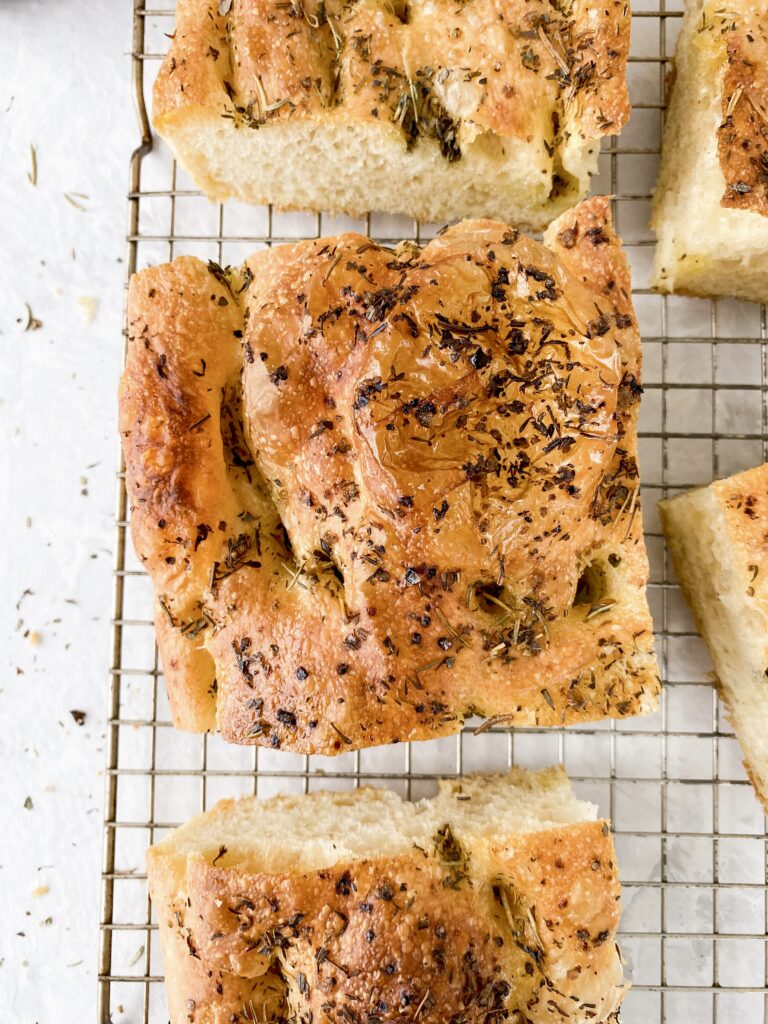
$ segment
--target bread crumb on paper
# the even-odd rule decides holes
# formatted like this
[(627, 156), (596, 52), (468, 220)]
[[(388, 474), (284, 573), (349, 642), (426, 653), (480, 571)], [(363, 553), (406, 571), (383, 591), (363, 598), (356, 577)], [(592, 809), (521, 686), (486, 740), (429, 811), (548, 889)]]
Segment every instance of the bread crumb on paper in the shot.
[(80, 312), (85, 323), (89, 324), (93, 322), (98, 314), (99, 308), (99, 298), (89, 295), (82, 295), (77, 298), (77, 304)]

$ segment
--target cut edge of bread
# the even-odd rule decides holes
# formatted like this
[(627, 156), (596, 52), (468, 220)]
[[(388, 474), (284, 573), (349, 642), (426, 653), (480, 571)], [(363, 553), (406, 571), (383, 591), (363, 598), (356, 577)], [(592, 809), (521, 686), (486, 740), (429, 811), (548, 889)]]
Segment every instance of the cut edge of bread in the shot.
[(415, 802), (404, 800), (394, 791), (365, 787), (350, 791), (320, 791), (302, 795), (280, 795), (264, 800), (254, 796), (220, 801), (214, 808), (190, 819), (149, 850), (150, 865), (165, 858), (201, 858), (210, 862), (226, 847), (226, 855), (216, 861), (265, 874), (318, 870), (370, 857), (392, 857), (412, 852), (414, 845), (429, 845), (437, 829), (448, 822), (456, 835), (478, 838), (532, 832), (598, 820), (596, 805), (576, 799), (564, 769), (555, 767), (532, 772), (516, 768), (503, 775), (479, 775), (440, 781), (438, 795)]
[(681, 494), (659, 503), (663, 527), (682, 589), (713, 662), (717, 687), (743, 752), (745, 767), (764, 810), (768, 813), (768, 655), (768, 621), (744, 586), (744, 568), (751, 555), (728, 523), (725, 504), (717, 483)]
[(718, 132), (723, 120), (723, 83), (726, 57), (724, 40), (712, 43), (708, 33), (702, 34), (699, 25), (711, 4), (708, 0), (692, 0), (687, 6), (675, 56), (675, 76), (666, 121), (659, 178), (653, 194), (652, 226), (657, 236), (652, 287), (659, 292), (705, 297), (732, 296), (754, 302), (768, 302), (768, 218), (759, 212), (729, 208), (722, 205), (726, 184), (718, 153)]
[[(213, 202), (234, 200), (286, 210), (304, 210), (362, 218), (372, 210), (401, 213), (425, 222), (442, 222), (459, 218), (493, 217), (539, 230), (583, 197), (598, 166), (600, 140), (574, 134), (565, 148), (548, 158), (540, 143), (506, 139), (486, 131), (466, 146), (460, 161), (448, 162), (441, 155), (438, 142), (422, 138), (410, 149), (394, 128), (317, 116), (276, 123), (250, 131), (235, 128), (232, 122), (202, 107), (155, 114), (154, 125), (175, 153), (178, 162)], [(561, 180), (556, 189), (551, 187), (554, 178)]]

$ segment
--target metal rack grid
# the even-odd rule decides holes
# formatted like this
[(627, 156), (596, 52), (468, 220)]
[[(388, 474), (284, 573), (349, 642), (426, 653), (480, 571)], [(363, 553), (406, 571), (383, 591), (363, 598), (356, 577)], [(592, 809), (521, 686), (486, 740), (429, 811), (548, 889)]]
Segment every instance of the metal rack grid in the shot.
[[(662, 710), (654, 717), (552, 730), (491, 730), (477, 737), (470, 723), (457, 737), (324, 758), (229, 746), (217, 738), (176, 733), (170, 723), (152, 627), (152, 591), (127, 542), (127, 505), (122, 466), (118, 478), (112, 663), (108, 733), (98, 1018), (101, 1024), (167, 1021), (156, 927), (145, 889), (144, 850), (174, 825), (223, 796), (352, 787), (364, 782), (392, 787), (414, 799), (432, 792), (436, 777), (474, 770), (502, 770), (513, 761), (531, 767), (559, 761), (565, 764), (580, 796), (596, 801), (613, 821), (624, 889), (621, 945), (632, 966), (634, 986), (622, 1011), (625, 1024), (683, 1021), (768, 1024), (768, 874), (765, 819), (745, 777), (736, 741), (711, 686), (707, 656), (671, 575), (656, 515), (657, 498), (764, 461), (768, 444), (768, 325), (764, 308), (732, 301), (715, 302), (653, 295), (648, 286), (653, 240), (647, 228), (662, 125), (666, 75), (680, 18), (679, 0), (636, 0), (629, 74), (633, 116), (620, 139), (606, 143), (592, 191), (613, 194), (614, 216), (633, 267), (634, 299), (644, 339), (645, 384), (640, 443), (646, 534), (652, 573), (649, 593), (665, 690)], [(154, 146), (144, 98), (173, 25), (173, 12), (134, 1), (132, 74), (142, 138), (130, 166), (128, 272), (187, 253), (235, 264), (256, 248), (285, 240), (329, 234), (353, 226), (383, 241), (429, 237), (436, 229), (399, 217), (371, 215), (361, 222), (318, 215), (284, 214), (265, 208), (211, 205), (198, 193), (162, 146)]]

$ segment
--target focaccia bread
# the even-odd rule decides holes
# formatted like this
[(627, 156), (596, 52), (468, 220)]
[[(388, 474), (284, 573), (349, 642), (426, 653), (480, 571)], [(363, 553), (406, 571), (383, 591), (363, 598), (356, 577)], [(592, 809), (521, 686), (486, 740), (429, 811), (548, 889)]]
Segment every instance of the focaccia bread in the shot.
[(680, 583), (711, 656), (720, 693), (744, 754), (745, 766), (762, 805), (768, 814), (768, 463), (659, 503), (663, 525)]
[(636, 444), (640, 351), (626, 262), (612, 229), (607, 199), (590, 200), (552, 226), (545, 246), (495, 222), (464, 222), (420, 248), (409, 243), (390, 251), (357, 234), (301, 242), (258, 253), (238, 272), (184, 257), (133, 276), (128, 300), (129, 348), (119, 401), (134, 544), (158, 594), (158, 641), (176, 725), (197, 730), (218, 728), (231, 741), (330, 754), (364, 746), (454, 733), (469, 715), (501, 716), (514, 725), (554, 725), (647, 712), (656, 708), (658, 682), (645, 589), (648, 571), (641, 524)]
[(576, 800), (561, 768), (441, 782), (437, 798), (409, 804), (390, 792), (373, 789), (223, 802), (173, 832), (148, 852), (149, 884), (161, 937), (171, 1024), (242, 1024), (262, 1021), (289, 1024), (461, 1024), (508, 1021), (517, 1024), (597, 1024), (611, 1020), (627, 989), (615, 940), (620, 910), (619, 876), (608, 822), (596, 820), (596, 806)]
[(653, 225), (658, 237), (653, 285), (660, 291), (705, 296), (729, 295), (758, 302), (768, 301), (768, 3), (764, 0), (738, 0), (726, 7), (712, 0), (688, 0), (675, 56), (675, 77), (666, 125), (659, 182), (654, 195)]
[(177, 0), (175, 32), (154, 88), (154, 125), (201, 189), (212, 199), (272, 203), (283, 208), (343, 212), (357, 216), (380, 209), (433, 221), (488, 215), (541, 228), (584, 195), (597, 164), (601, 137), (618, 133), (629, 113), (626, 76), (630, 21), (626, 0), (572, 0), (556, 5), (540, 0), (281, 0)]

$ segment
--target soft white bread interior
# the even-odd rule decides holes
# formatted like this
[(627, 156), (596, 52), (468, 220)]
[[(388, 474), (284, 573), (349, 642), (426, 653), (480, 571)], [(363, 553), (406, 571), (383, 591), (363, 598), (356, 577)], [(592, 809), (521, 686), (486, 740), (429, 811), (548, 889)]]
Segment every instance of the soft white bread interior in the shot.
[(560, 768), (537, 772), (517, 770), (507, 776), (471, 776), (456, 780), (441, 780), (438, 796), (416, 802), (405, 801), (390, 790), (367, 788), (346, 792), (319, 791), (306, 796), (284, 795), (267, 800), (252, 798), (220, 801), (211, 811), (195, 816), (152, 849), (151, 858), (169, 854), (214, 857), (224, 843), (228, 854), (216, 862), (221, 866), (236, 864), (243, 869), (273, 874), (316, 870), (352, 860), (410, 854), (414, 844), (427, 845), (439, 826), (449, 821), (456, 836), (501, 836), (597, 819), (597, 806), (576, 799), (566, 775)]
[(764, 808), (768, 811), (768, 465), (760, 466), (660, 503), (663, 527), (674, 561), (678, 578), (712, 658), (720, 693), (743, 750), (747, 771)]
[(153, 124), (185, 168), (209, 197), (363, 216), (370, 210), (400, 212), (428, 221), (491, 216), (540, 228), (586, 194), (604, 135), (617, 133), (629, 114), (626, 81), (630, 13), (624, 0), (571, 0), (555, 5), (543, 0), (416, 0), (285, 0), (177, 0), (175, 33), (154, 88)]
[(149, 851), (149, 879), (162, 939), (171, 1022), (289, 1021), (295, 1024), (389, 1020), (429, 1022), (488, 1020), (587, 1022), (610, 1020), (627, 989), (615, 940), (619, 914), (619, 882), (610, 830), (593, 805), (576, 800), (562, 768), (530, 773), (515, 769), (508, 776), (480, 776), (441, 782), (438, 797), (410, 804), (389, 791), (370, 789), (223, 802), (173, 832)]
[(768, 301), (768, 11), (765, 0), (739, 0), (725, 7), (714, 0), (688, 0), (675, 57), (675, 74), (664, 137), (660, 175), (654, 196), (653, 224), (657, 237), (653, 286), (660, 291), (706, 296), (732, 296), (759, 302)]

